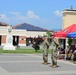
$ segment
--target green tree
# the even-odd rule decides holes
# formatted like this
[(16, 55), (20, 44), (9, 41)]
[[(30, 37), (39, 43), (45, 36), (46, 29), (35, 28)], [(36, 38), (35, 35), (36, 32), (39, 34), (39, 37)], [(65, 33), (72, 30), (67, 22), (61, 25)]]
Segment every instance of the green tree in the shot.
[(72, 41), (72, 39), (70, 38), (68, 38), (68, 42), (69, 46), (71, 45)]
[(49, 38), (50, 37), (52, 33), (49, 31), (47, 31), (46, 34)]

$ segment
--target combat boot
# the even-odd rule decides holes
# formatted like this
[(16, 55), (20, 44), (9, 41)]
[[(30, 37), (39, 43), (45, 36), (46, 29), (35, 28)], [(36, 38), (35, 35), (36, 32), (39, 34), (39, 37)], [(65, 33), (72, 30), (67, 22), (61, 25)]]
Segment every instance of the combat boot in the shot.
[(45, 62), (44, 62), (41, 64), (45, 64)]
[(44, 65), (47, 65), (49, 63), (45, 62)]
[(51, 65), (48, 67), (53, 67), (55, 65)]
[(53, 65), (52, 68), (57, 68), (58, 66), (57, 65)]
[(42, 64), (47, 64), (47, 62), (43, 62)]

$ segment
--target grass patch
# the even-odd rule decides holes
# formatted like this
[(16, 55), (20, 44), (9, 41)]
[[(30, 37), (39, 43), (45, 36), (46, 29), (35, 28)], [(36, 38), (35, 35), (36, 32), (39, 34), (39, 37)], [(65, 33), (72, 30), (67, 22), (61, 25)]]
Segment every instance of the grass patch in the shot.
[[(22, 49), (18, 48), (15, 50), (6, 50), (0, 49), (0, 53), (18, 53), (31, 54), (36, 54), (43, 53), (43, 50), (41, 49), (36, 52), (34, 49)], [(50, 49), (49, 52), (50, 54)]]

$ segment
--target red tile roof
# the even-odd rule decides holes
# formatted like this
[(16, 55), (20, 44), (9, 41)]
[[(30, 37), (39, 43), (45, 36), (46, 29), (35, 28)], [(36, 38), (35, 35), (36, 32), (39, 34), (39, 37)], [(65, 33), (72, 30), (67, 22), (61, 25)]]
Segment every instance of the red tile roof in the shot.
[(0, 26), (7, 26), (9, 25), (3, 22), (0, 22)]

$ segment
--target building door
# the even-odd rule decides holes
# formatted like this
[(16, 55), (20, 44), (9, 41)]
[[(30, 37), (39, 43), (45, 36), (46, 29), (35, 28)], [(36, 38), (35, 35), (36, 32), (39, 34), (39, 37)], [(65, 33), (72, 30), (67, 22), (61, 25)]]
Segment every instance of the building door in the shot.
[(14, 46), (18, 46), (19, 40), (19, 36), (13, 36), (13, 44)]
[(0, 36), (0, 46), (1, 44), (1, 34)]

